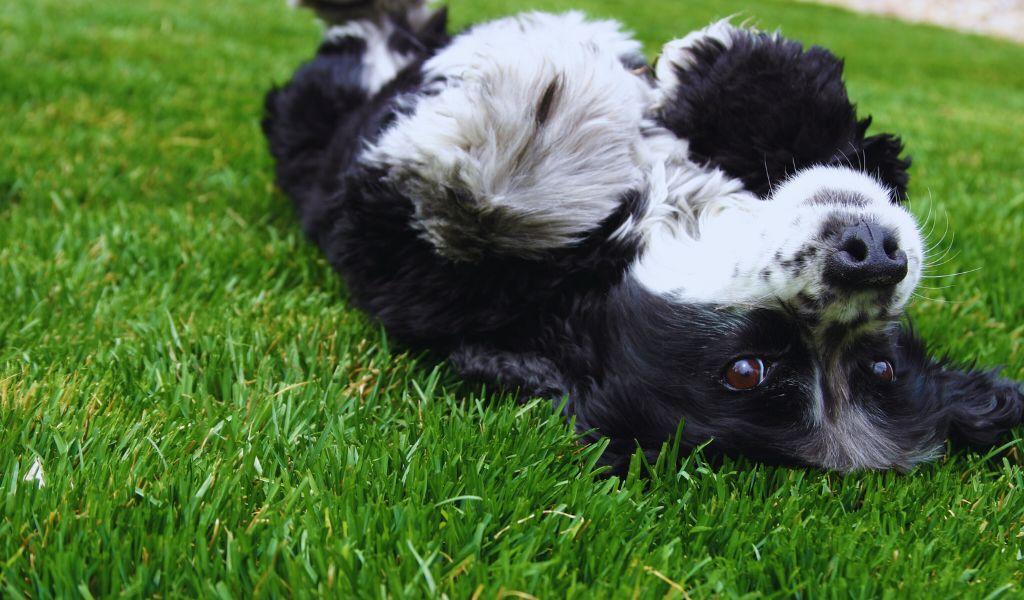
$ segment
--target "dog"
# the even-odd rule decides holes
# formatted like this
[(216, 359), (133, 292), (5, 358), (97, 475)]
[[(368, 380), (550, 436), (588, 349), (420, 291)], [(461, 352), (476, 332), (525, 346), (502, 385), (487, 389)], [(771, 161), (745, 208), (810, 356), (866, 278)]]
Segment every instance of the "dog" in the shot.
[(602, 460), (611, 473), (622, 473), (638, 448), (651, 460), (676, 435), (685, 451), (704, 445), (706, 453), (835, 470), (907, 469), (941, 455), (947, 439), (959, 447), (989, 448), (1022, 421), (1023, 387), (996, 374), (932, 358), (903, 315), (928, 258), (918, 226), (904, 206), (910, 161), (898, 136), (867, 133), (871, 120), (858, 118), (842, 80), (842, 62), (827, 50), (722, 21), (668, 43), (652, 69), (637, 42), (614, 20), (590, 20), (579, 13), (510, 15), (449, 36), (445, 9), (431, 10), (415, 0), (363, 1), (307, 0), (328, 25), (319, 50), (286, 84), (267, 93), (264, 125), (279, 187), (293, 202), (305, 232), (343, 277), (353, 300), (402, 344), (447, 358), (461, 376), (553, 400), (587, 441), (608, 439)]

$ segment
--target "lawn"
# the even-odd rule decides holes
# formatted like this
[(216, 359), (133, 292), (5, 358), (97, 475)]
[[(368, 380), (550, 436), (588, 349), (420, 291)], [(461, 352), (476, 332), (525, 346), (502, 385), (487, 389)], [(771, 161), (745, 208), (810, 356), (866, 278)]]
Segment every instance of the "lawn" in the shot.
[[(601, 479), (594, 466), (600, 447), (584, 447), (545, 402), (517, 405), (509, 398), (459, 384), (448, 369), (390, 347), (380, 328), (346, 305), (343, 286), (300, 234), (287, 203), (272, 183), (272, 169), (259, 128), (263, 93), (314, 51), (319, 29), (309, 14), (286, 10), (283, 0), (212, 2), (196, 0), (40, 0), (5, 3), (0, 15), (0, 506), (0, 595), (10, 597), (197, 596), (536, 597), (1013, 597), (1024, 586), (1024, 442), (1018, 439), (1003, 454), (956, 454), (905, 475), (769, 468), (741, 461), (712, 466), (698, 456), (657, 464), (651, 478)], [(846, 56), (850, 96), (875, 117), (876, 129), (901, 132), (913, 156), (912, 207), (948, 259), (933, 274), (965, 274), (929, 280), (910, 310), (916, 326), (938, 351), (1024, 379), (1024, 300), (1018, 292), (1024, 258), (1024, 182), (1021, 153), (1024, 110), (1024, 47), (799, 3), (696, 0), (687, 2), (533, 1), (459, 0), (451, 8), (458, 26), (525, 8), (582, 8), (626, 21), (655, 55), (660, 43), (729, 13)]]

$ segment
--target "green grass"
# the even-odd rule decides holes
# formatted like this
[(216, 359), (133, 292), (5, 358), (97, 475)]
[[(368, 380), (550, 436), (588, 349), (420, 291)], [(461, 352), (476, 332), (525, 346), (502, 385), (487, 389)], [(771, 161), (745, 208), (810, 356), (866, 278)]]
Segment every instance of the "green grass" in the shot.
[[(391, 350), (380, 329), (346, 306), (342, 285), (299, 233), (285, 199), (275, 191), (259, 124), (263, 92), (314, 51), (319, 30), (308, 14), (287, 11), (280, 1), (43, 0), (7, 3), (0, 13), (0, 424), (0, 595), (11, 597), (191, 596), (238, 597), (282, 595), (502, 597), (523, 592), (542, 597), (1008, 597), (1020, 594), (1024, 570), (1024, 442), (1013, 442), (1008, 456), (955, 455), (905, 475), (778, 469), (734, 461), (713, 468), (698, 456), (658, 465), (652, 479), (602, 480), (593, 473), (599, 448), (578, 445), (570, 429), (543, 403), (521, 404), (458, 384), (449, 371)], [(661, 42), (731, 12), (846, 56), (851, 94), (881, 129), (902, 132), (914, 159), (913, 210), (936, 223), (932, 239), (955, 230), (955, 257), (941, 272), (971, 271), (913, 304), (915, 323), (937, 350), (1024, 378), (1024, 301), (1018, 293), (1024, 248), (1024, 190), (1020, 149), (1024, 115), (1024, 47), (807, 5), (781, 2), (640, 2), (535, 0), (532, 8), (580, 8), (626, 20), (654, 53)], [(453, 14), (459, 25), (524, 8), (518, 2), (454, 1)], [(45, 488), (24, 478), (37, 460), (45, 471)]]

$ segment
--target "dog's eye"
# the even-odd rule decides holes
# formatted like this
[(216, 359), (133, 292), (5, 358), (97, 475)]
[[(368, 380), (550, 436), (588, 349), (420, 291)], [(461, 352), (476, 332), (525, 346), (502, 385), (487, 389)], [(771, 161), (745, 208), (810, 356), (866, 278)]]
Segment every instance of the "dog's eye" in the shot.
[(726, 387), (735, 390), (747, 390), (755, 388), (764, 381), (767, 373), (767, 365), (763, 359), (748, 357), (739, 359), (727, 366), (723, 375), (723, 381)]
[(894, 382), (895, 376), (893, 365), (888, 360), (880, 360), (872, 363), (870, 369), (873, 376), (881, 381), (890, 382)]

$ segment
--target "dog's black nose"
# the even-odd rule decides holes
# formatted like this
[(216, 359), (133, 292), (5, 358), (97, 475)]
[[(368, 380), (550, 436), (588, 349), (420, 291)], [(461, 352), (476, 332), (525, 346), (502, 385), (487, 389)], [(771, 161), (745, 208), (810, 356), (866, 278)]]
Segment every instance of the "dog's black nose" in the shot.
[(856, 225), (848, 226), (839, 233), (835, 249), (826, 261), (824, 271), (825, 280), (831, 284), (844, 287), (883, 287), (897, 284), (905, 278), (908, 270), (906, 253), (900, 249), (893, 231), (878, 224), (862, 222)]

